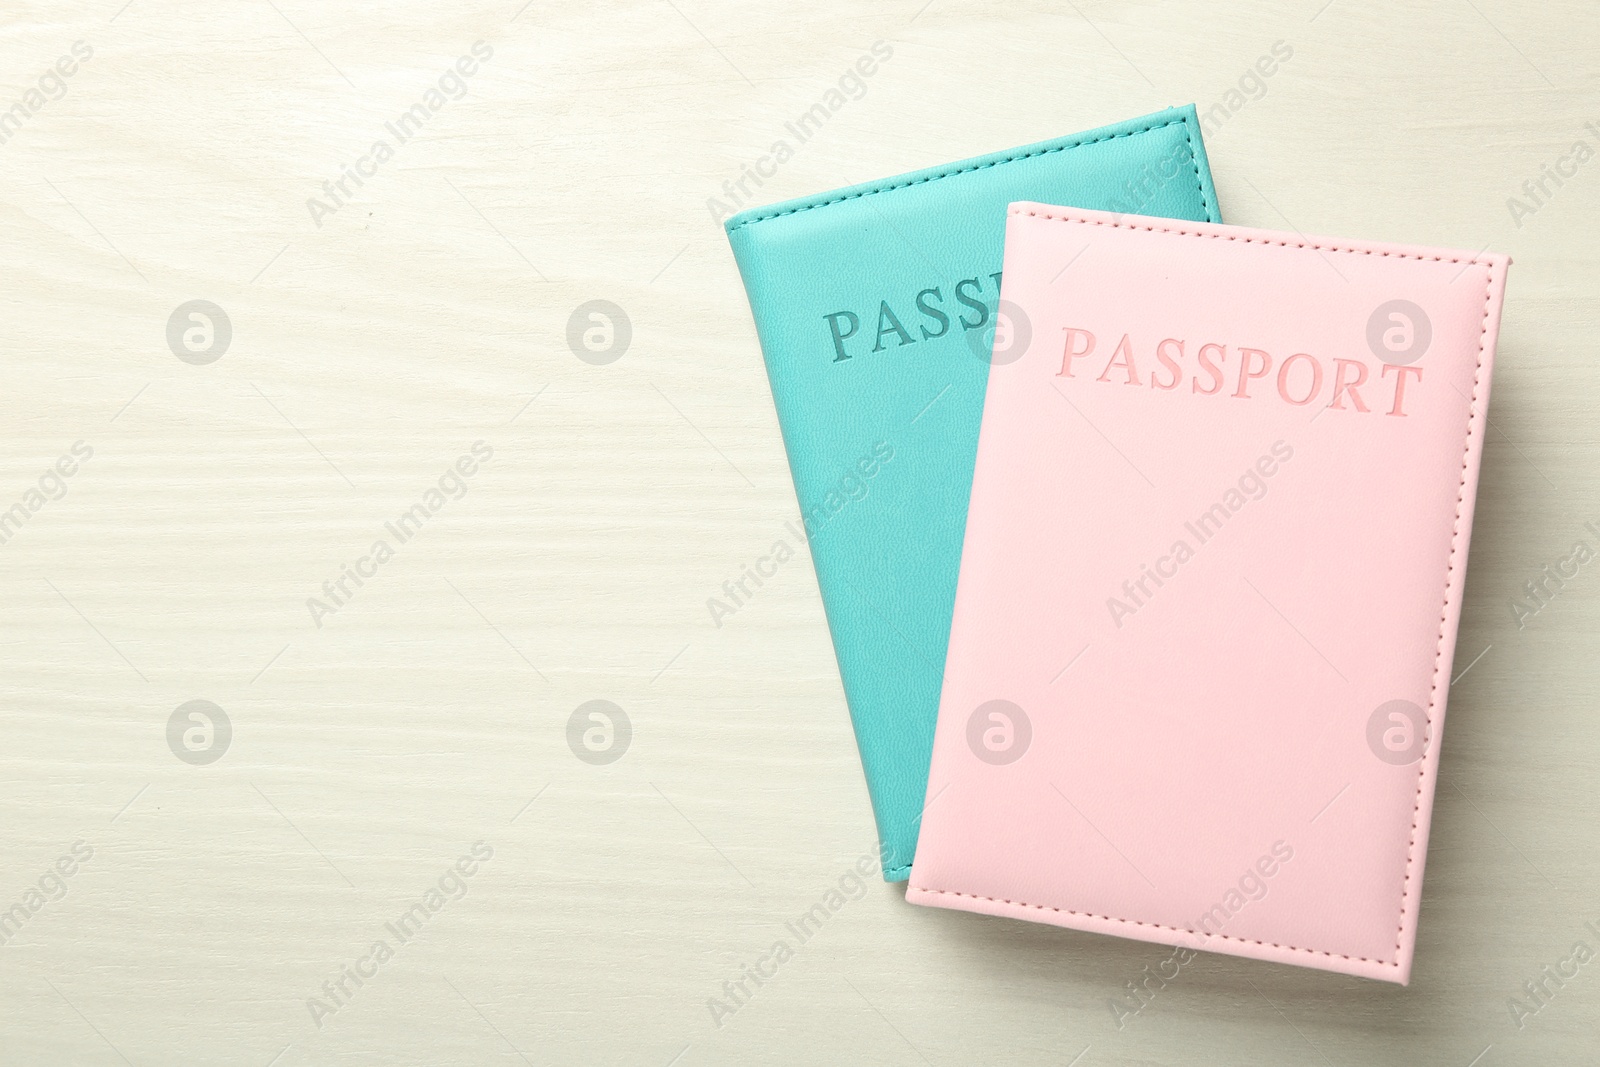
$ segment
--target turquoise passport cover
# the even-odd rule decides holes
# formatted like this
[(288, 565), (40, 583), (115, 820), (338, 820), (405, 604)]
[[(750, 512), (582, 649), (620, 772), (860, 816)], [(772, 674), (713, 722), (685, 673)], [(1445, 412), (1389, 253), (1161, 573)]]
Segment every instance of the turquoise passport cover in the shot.
[[(751, 304), (877, 823), (886, 880), (907, 879), (921, 820), (991, 349), (998, 328), (997, 356), (1027, 325), (996, 314), (1007, 204), (1021, 200), (1198, 221), (1221, 222), (1195, 109), (1190, 105), (1076, 135), (753, 210), (729, 218), (725, 225)], [(1060, 285), (1074, 281), (1066, 263)]]

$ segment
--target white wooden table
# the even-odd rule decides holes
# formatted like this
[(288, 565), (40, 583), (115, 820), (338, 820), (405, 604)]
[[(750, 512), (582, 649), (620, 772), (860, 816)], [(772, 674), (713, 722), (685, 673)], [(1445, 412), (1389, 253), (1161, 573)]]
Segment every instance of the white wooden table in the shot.
[[(963, 2), (773, 5), (667, 0), (604, 4), (100, 0), (10, 5), (0, 35), (0, 298), (4, 299), (0, 535), (0, 935), (0, 1062), (7, 1064), (968, 1064), (1566, 1064), (1600, 1056), (1600, 961), (1581, 966), (1518, 1025), (1508, 1004), (1581, 942), (1600, 953), (1600, 727), (1595, 723), (1600, 574), (1592, 563), (1520, 621), (1511, 605), (1579, 540), (1600, 548), (1596, 226), (1600, 194), (1600, 10), (1579, 0), (1391, 5), (1372, 0), (1032, 5)], [(1119, 1030), (1107, 1003), (1166, 951), (1132, 942), (910, 906), (875, 879), (730, 1014), (707, 1006), (873, 846), (869, 809), (809, 557), (798, 555), (719, 628), (705, 603), (780, 536), (796, 508), (750, 316), (713, 204), (879, 40), (893, 52), (754, 193), (762, 203), (1066, 133), (1194, 100), (1208, 115), (1208, 149), (1227, 220), (1513, 254), (1463, 626), (1412, 987), (1205, 956)], [(575, 353), (568, 319), (596, 299), (623, 309), (629, 337), (579, 315)], [(1264, 79), (1249, 73), (1280, 42), (1293, 54)]]

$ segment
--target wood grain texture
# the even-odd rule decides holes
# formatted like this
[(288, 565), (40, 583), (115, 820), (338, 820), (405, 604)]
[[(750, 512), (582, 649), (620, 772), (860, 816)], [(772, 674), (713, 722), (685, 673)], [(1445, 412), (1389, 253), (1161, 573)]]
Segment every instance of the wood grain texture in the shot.
[[(1511, 601), (1600, 521), (1595, 343), (1600, 162), (1586, 162), (1521, 219), (1506, 204), (1581, 140), (1600, 150), (1600, 13), (1585, 3), (1174, 2), (733, 4), (730, 0), (640, 0), (603, 4), (99, 0), (8, 5), (0, 32), (0, 108), (25, 103), (0, 149), (0, 296), (5, 304), (0, 511), (20, 502), (79, 440), (94, 452), (0, 547), (0, 909), (39, 901), (0, 949), (0, 1061), (9, 1064), (971, 1063), (1064, 1064), (1543, 1064), (1592, 1062), (1600, 1041), (1600, 962), (1586, 965), (1518, 1028), (1507, 1002), (1581, 941), (1600, 951), (1600, 727), (1594, 718), (1600, 577), (1592, 563), (1520, 627)], [(1202, 956), (1120, 1028), (1108, 1006), (1166, 950), (1112, 938), (905, 906), (899, 890), (872, 881), (720, 1026), (707, 1006), (873, 846), (869, 809), (810, 563), (802, 552), (718, 628), (704, 602), (779, 537), (796, 506), (743, 288), (708, 203), (880, 38), (895, 54), (758, 192), (764, 203), (1083, 129), (1192, 100), (1213, 116), (1207, 141), (1225, 218), (1235, 223), (1513, 254), (1461, 636), (1417, 948), (1411, 988), (1220, 957)], [(320, 627), (306, 606), (478, 442), (494, 455)], [(568, 748), (568, 717), (595, 698), (624, 708), (634, 734), (621, 760), (590, 766)], [(616, 362), (592, 366), (567, 347), (568, 316), (594, 298), (625, 308), (633, 339)], [(224, 708), (233, 738), (217, 762), (191, 766), (168, 749), (168, 718), (196, 698)], [(168, 316), (196, 298), (224, 308), (233, 336), (221, 359), (194, 366), (168, 348)], [(306, 206), (419, 101), (427, 122), (318, 220)], [(393, 953), (317, 1021), (307, 1004), (383, 937)], [(426, 95), (479, 40), (493, 52), (435, 112)], [(387, 928), (445, 878), (444, 904), (403, 944)], [(1232, 107), (1229, 94), (1278, 40), (1294, 55)], [(92, 853), (56, 892), (55, 863), (80, 840)], [(47, 72), (81, 40), (94, 54), (57, 83)], [(494, 855), (457, 880), (446, 872), (480, 840)]]

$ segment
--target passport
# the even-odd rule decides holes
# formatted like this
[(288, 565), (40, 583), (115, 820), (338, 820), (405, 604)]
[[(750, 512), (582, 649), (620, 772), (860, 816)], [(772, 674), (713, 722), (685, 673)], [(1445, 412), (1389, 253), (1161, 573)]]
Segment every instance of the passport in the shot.
[(1018, 203), (1010, 207), (1002, 301), (1031, 343), (989, 376), (923, 824), (907, 901), (1406, 983), (1411, 973), (1439, 755), (1461, 606), (1508, 258), (1504, 256)]
[(1043, 200), (1123, 213), (1221, 221), (1193, 105), (1057, 139), (744, 212), (724, 224), (747, 291), (874, 812), (887, 881), (908, 877), (920, 825), (985, 389), (995, 346), (1012, 344), (1011, 327), (998, 302), (1006, 211), (1012, 200)]

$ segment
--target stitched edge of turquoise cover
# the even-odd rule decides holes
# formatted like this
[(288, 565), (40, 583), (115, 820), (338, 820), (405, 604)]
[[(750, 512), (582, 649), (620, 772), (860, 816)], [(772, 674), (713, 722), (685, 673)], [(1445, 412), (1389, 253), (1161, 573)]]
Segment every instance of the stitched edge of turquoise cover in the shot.
[(1187, 105), (1075, 135), (739, 213), (724, 222), (755, 320), (795, 487), (875, 814), (886, 881), (905, 880), (910, 871), (925, 795), (985, 390), (1008, 203), (1019, 200), (1221, 223), (1195, 108)]

